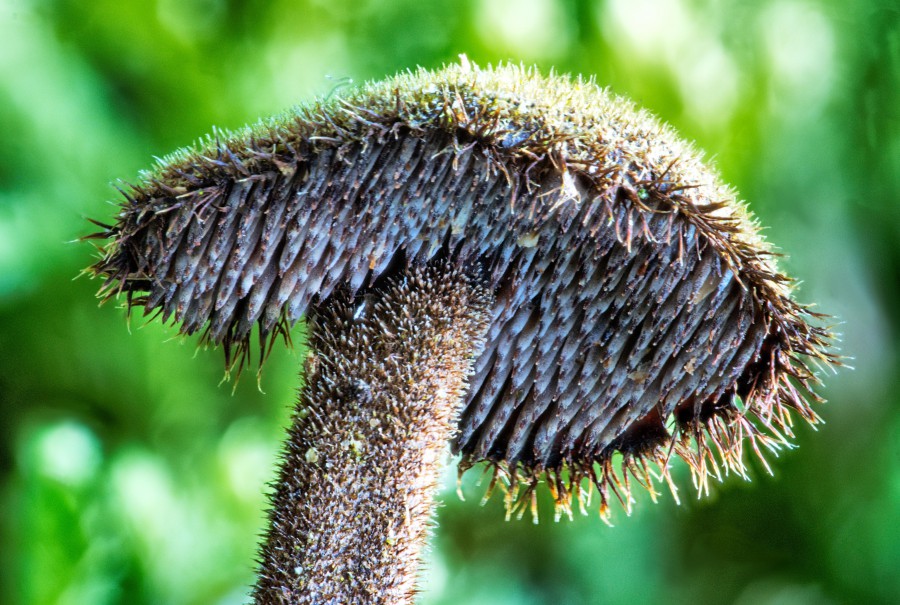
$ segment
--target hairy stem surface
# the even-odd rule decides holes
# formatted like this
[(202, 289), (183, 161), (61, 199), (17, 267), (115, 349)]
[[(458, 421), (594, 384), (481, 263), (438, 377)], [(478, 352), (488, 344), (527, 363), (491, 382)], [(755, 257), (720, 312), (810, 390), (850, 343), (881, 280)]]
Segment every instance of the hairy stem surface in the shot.
[(481, 351), (489, 319), (490, 295), (456, 270), (443, 267), (414, 269), (363, 298), (338, 300), (315, 313), (309, 325), (309, 356), (306, 362), (305, 381), (294, 416), (272, 505), (268, 533), (261, 550), (261, 566), (254, 597), (257, 604), (299, 604), (412, 603), (415, 591), (417, 569), (433, 508), (433, 497), (446, 447), (456, 426), (457, 414), (475, 356)]

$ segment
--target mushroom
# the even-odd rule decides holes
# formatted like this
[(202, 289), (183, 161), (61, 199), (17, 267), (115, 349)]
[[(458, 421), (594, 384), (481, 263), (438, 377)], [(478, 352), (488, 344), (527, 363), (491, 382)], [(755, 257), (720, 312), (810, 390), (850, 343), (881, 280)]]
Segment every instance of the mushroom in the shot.
[(745, 444), (759, 455), (789, 442), (793, 414), (816, 424), (813, 363), (835, 364), (830, 335), (813, 312), (791, 299), (791, 280), (781, 273), (751, 214), (691, 147), (652, 117), (584, 80), (541, 74), (513, 65), (482, 69), (463, 60), (462, 65), (404, 74), (305, 107), (233, 134), (216, 133), (200, 146), (171, 154), (127, 191), (115, 223), (93, 237), (109, 240), (92, 272), (105, 278), (101, 297), (126, 296), (127, 306), (178, 324), (180, 332), (223, 347), (228, 369), (240, 371), (250, 361), (252, 333), (258, 336), (261, 365), (276, 339), (303, 317), (308, 318), (305, 378), (284, 450), (254, 595), (257, 603), (409, 603), (413, 599), (418, 554), (425, 540), (444, 448), (451, 442), (461, 471), (483, 461), (494, 469), (490, 488), (504, 489), (508, 515), (537, 510), (536, 486), (547, 484), (559, 517), (587, 507), (594, 484), (604, 521), (615, 499), (630, 511), (634, 482), (654, 493), (660, 480), (677, 493), (669, 473), (672, 454), (688, 462), (698, 490), (708, 490), (708, 478), (730, 470), (744, 476)]

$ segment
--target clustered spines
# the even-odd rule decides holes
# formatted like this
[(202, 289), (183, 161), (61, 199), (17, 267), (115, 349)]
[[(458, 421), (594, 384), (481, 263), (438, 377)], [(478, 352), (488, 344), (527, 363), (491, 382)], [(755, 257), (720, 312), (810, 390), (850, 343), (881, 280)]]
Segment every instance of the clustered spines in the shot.
[[(777, 456), (783, 448), (793, 448), (791, 408), (813, 425), (821, 421), (786, 374), (779, 374), (777, 384), (763, 395), (751, 391), (750, 400), (739, 407), (734, 403), (737, 393), (731, 393), (727, 401), (718, 405), (684, 406), (681, 416), (676, 409), (664, 425), (657, 424), (642, 438), (624, 434), (595, 457), (567, 459), (560, 464), (547, 466), (525, 462), (491, 458), (485, 472), (491, 472), (491, 480), (482, 500), (484, 505), (498, 487), (503, 491), (507, 518), (520, 518), (529, 510), (535, 523), (539, 519), (535, 489), (542, 483), (547, 485), (554, 502), (556, 521), (563, 515), (571, 518), (575, 503), (583, 514), (587, 514), (590, 503), (590, 489), (585, 490), (584, 483), (593, 484), (600, 498), (598, 509), (603, 522), (610, 523), (612, 502), (616, 500), (629, 515), (634, 502), (631, 480), (635, 481), (656, 501), (659, 493), (655, 488), (655, 483), (665, 483), (675, 501), (679, 501), (678, 490), (671, 476), (671, 459), (673, 453), (686, 462), (698, 495), (709, 494), (711, 477), (721, 482), (731, 472), (749, 481), (744, 448), (747, 444), (768, 473), (773, 474), (766, 453)], [(458, 468), (460, 477), (480, 459), (465, 454)], [(659, 419), (657, 407), (649, 413)], [(817, 400), (814, 392), (808, 392), (807, 396)]]
[[(474, 461), (488, 459), (535, 477), (597, 463), (604, 469), (614, 449), (632, 447), (620, 437), (655, 408), (664, 420), (680, 412), (658, 446), (687, 458), (705, 479), (708, 447), (697, 457), (678, 444), (685, 440), (706, 444), (709, 429), (728, 444), (749, 433), (742, 419), (752, 414), (766, 431), (781, 434), (787, 405), (814, 422), (808, 403), (813, 379), (805, 358), (830, 361), (827, 332), (810, 324), (811, 313), (790, 299), (790, 288), (745, 210), (700, 162), (696, 154), (657, 122), (586, 85), (507, 68), (486, 71), (451, 68), (437, 74), (405, 75), (310, 109), (300, 116), (217, 141), (209, 150), (175, 159), (134, 189), (117, 225), (105, 233), (114, 241), (95, 270), (108, 277), (108, 293), (151, 292), (128, 300), (181, 322), (182, 332), (204, 328), (207, 342), (224, 344), (229, 365), (249, 358), (250, 327), (257, 321), (263, 340), (274, 331), (284, 333), (306, 310), (326, 302), (339, 283), (357, 292), (397, 268), (447, 253), (461, 263), (482, 261), (498, 294), (487, 350), (479, 360), (456, 446)], [(221, 280), (214, 306), (209, 304), (209, 284), (181, 286), (177, 264), (195, 265), (202, 279)], [(735, 385), (746, 402), (746, 413), (737, 414), (726, 400)], [(275, 248), (261, 246), (266, 227)], [(217, 244), (241, 252), (214, 254)], [(630, 459), (643, 462), (651, 454), (629, 453)], [(707, 390), (685, 402), (695, 387)], [(714, 342), (732, 357), (711, 351)], [(241, 295), (238, 275), (250, 288)]]
[[(590, 460), (568, 460), (556, 466), (544, 467), (518, 462), (489, 459), (485, 471), (492, 476), (481, 501), (484, 505), (498, 488), (502, 490), (507, 520), (514, 518), (521, 519), (528, 511), (535, 524), (539, 518), (536, 490), (541, 483), (546, 484), (554, 503), (554, 521), (566, 515), (571, 521), (575, 505), (583, 516), (590, 513), (593, 486), (599, 498), (596, 509), (604, 523), (611, 524), (613, 502), (617, 502), (630, 516), (635, 500), (632, 490), (633, 480), (656, 502), (660, 494), (656, 484), (664, 484), (676, 503), (680, 502), (679, 490), (671, 474), (671, 461), (673, 453), (686, 462), (698, 495), (709, 495), (710, 477), (720, 481), (731, 472), (749, 481), (744, 454), (744, 444), (749, 443), (756, 457), (768, 472), (772, 473), (765, 452), (776, 455), (783, 448), (791, 448), (789, 430), (784, 436), (774, 429), (774, 435), (764, 432), (746, 415), (730, 410), (702, 421), (694, 420), (676, 427), (672, 435), (666, 430), (638, 445), (625, 441), (610, 446), (597, 458)], [(478, 461), (464, 455), (458, 470), (460, 477)]]

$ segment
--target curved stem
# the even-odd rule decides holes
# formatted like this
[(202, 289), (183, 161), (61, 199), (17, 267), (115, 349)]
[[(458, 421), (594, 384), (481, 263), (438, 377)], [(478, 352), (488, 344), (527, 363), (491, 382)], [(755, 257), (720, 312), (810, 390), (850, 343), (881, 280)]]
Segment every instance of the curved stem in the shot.
[(360, 300), (334, 302), (314, 315), (310, 324), (305, 380), (293, 418), (270, 516), (270, 527), (261, 551), (261, 565), (254, 597), (257, 604), (341, 603), (412, 603), (415, 591), (417, 569), (433, 509), (433, 497), (447, 443), (455, 429), (457, 412), (475, 356), (481, 350), (488, 323), (490, 295), (455, 269), (441, 268), (416, 269)]

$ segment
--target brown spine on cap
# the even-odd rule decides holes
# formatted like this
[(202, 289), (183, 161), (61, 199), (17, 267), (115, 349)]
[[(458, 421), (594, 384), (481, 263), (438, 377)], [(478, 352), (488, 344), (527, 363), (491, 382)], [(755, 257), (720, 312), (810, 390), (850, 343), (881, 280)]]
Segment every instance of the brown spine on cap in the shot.
[(430, 521), (437, 478), (452, 434), (475, 354), (481, 349), (489, 320), (490, 294), (461, 273), (443, 266), (417, 269), (383, 286), (363, 301), (337, 295), (311, 319), (305, 377), (272, 503), (268, 534), (262, 548), (255, 602), (262, 604), (405, 604), (414, 602), (416, 571)]
[(572, 495), (581, 501), (585, 480), (598, 486), (604, 517), (612, 497), (629, 507), (631, 478), (653, 490), (647, 461), (655, 462), (666, 480), (672, 453), (688, 460), (699, 488), (722, 467), (744, 474), (743, 447), (776, 449), (789, 438), (792, 412), (814, 423), (811, 360), (834, 364), (828, 331), (816, 325), (813, 314), (791, 298), (790, 280), (780, 272), (751, 215), (693, 149), (656, 120), (586, 81), (537, 74), (514, 66), (483, 70), (467, 65), (401, 75), (171, 157), (130, 191), (116, 224), (97, 236), (113, 240), (93, 270), (107, 279), (104, 295), (127, 294), (129, 303), (179, 323), (182, 333), (203, 332), (207, 341), (224, 345), (229, 366), (247, 361), (252, 327), (258, 325), (262, 352), (309, 309), (328, 304), (339, 287), (360, 295), (378, 280), (441, 257), (459, 266), (478, 266), (495, 295), (490, 324), (463, 407), (455, 447), (463, 456), (462, 469), (484, 460), (493, 464), (511, 508), (531, 502), (538, 479), (545, 477), (557, 502), (557, 514), (571, 514)]

